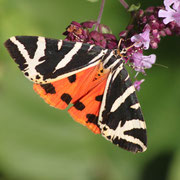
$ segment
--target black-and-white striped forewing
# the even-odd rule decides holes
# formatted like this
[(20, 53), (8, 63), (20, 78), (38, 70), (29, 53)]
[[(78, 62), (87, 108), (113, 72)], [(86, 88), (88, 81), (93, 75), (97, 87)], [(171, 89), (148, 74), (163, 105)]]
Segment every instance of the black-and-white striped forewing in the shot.
[(28, 79), (36, 83), (44, 84), (53, 82), (70, 76), (76, 73), (84, 70), (90, 67), (95, 66), (102, 61), (104, 69), (108, 69), (109, 74), (106, 85), (98, 118), (98, 125), (103, 136), (117, 145), (127, 150), (134, 152), (142, 152), (146, 150), (146, 128), (138, 101), (135, 93), (135, 89), (131, 82), (128, 74), (123, 65), (122, 59), (117, 59), (113, 50), (104, 49), (98, 46), (77, 42), (72, 42), (60, 40), (50, 39), (38, 36), (16, 36), (9, 39), (5, 43), (5, 45), (12, 57), (18, 65), (20, 69)]
[(122, 62), (121, 65), (115, 70), (111, 72), (108, 78), (100, 110), (99, 115), (98, 124), (101, 130), (102, 135), (113, 143), (129, 151), (136, 152), (142, 152), (146, 150), (147, 146), (146, 127), (141, 110), (140, 105), (138, 102), (135, 92), (135, 89)]
[(19, 66), (20, 69), (24, 74), (27, 78), (36, 83), (49, 83), (69, 76), (83, 70), (98, 64), (100, 59), (106, 54), (107, 50), (102, 48), (98, 46), (87, 44), (79, 42), (72, 42), (60, 40), (46, 38), (38, 36), (16, 36), (12, 37), (5, 42), (5, 45), (12, 57)]

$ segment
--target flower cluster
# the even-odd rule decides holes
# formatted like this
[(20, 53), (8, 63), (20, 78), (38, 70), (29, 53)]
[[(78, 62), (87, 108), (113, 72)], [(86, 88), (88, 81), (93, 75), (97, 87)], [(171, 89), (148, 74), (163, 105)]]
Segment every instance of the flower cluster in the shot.
[[(164, 13), (169, 11), (165, 10), (164, 11), (165, 7), (150, 7), (145, 10), (140, 9), (139, 11), (135, 12), (134, 12), (133, 16), (134, 20), (131, 24), (127, 26), (126, 30), (120, 32), (120, 37), (125, 38), (127, 38), (126, 39), (131, 37), (135, 34), (143, 33), (148, 26), (150, 30), (149, 32), (150, 34), (150, 47), (154, 49), (158, 48), (158, 44), (160, 41), (162, 36), (163, 37), (171, 35), (180, 35), (180, 26), (179, 28), (180, 20), (180, 16), (177, 15), (180, 14), (180, 7), (179, 10), (175, 13), (176, 15), (176, 19), (175, 20), (171, 18), (170, 20), (170, 18), (172, 14), (168, 13)], [(164, 0), (167, 1), (169, 1), (169, 0)], [(170, 0), (170, 1), (172, 1), (174, 0)], [(164, 17), (165, 19), (162, 18)], [(167, 20), (168, 18), (168, 22)]]
[[(133, 16), (134, 20), (124, 31), (120, 32), (120, 37), (125, 39), (129, 39), (132, 40), (128, 44), (128, 46), (132, 46), (133, 44), (133, 48), (129, 49), (128, 56), (129, 54), (128, 60), (133, 64), (135, 71), (144, 73), (145, 74), (144, 70), (152, 67), (152, 64), (154, 64), (156, 60), (156, 56), (153, 54), (146, 56), (143, 55), (143, 50), (146, 50), (150, 48), (154, 49), (158, 48), (158, 43), (160, 42), (161, 38), (162, 37), (170, 35), (180, 35), (180, 0), (164, 0), (164, 3), (165, 7), (150, 7), (144, 11), (140, 9), (139, 11), (133, 12)], [(134, 85), (138, 91), (140, 88), (140, 84), (145, 80), (141, 80), (139, 81), (135, 81)], [(127, 47), (127, 44), (123, 45)]]
[[(66, 35), (66, 36), (65, 40), (70, 41), (75, 41), (82, 42), (86, 43), (93, 44), (109, 49), (113, 49), (117, 48), (118, 41), (117, 41), (116, 37), (112, 34), (110, 34), (110, 30), (107, 26), (103, 25), (102, 24), (98, 25), (98, 31), (96, 30), (92, 30), (93, 26), (96, 26), (96, 21), (90, 21), (84, 22), (80, 24), (77, 22), (73, 21), (66, 29), (66, 31), (62, 34)], [(104, 30), (107, 33), (103, 33)]]
[[(127, 51), (126, 56), (123, 57), (126, 62), (131, 63), (135, 71), (145, 74), (145, 69), (150, 69), (156, 60), (156, 55), (152, 54), (147, 56), (143, 54), (143, 50), (147, 50), (150, 48), (154, 49), (158, 48), (158, 43), (160, 42), (161, 38), (170, 35), (180, 35), (180, 0), (164, 0), (164, 7), (150, 7), (145, 10), (140, 9), (132, 12), (133, 21), (127, 27), (124, 31), (120, 32), (119, 37), (123, 40), (120, 47), (118, 47), (118, 42), (115, 36), (111, 32), (109, 28), (105, 25), (99, 24), (95, 21), (90, 21), (84, 22), (80, 24), (74, 21), (68, 26), (66, 30), (63, 34), (66, 35), (65, 40), (70, 41), (77, 41), (86, 43), (93, 44), (109, 49), (125, 48)], [(143, 80), (136, 80), (134, 83), (135, 88), (138, 90), (140, 89), (140, 84), (145, 81)]]

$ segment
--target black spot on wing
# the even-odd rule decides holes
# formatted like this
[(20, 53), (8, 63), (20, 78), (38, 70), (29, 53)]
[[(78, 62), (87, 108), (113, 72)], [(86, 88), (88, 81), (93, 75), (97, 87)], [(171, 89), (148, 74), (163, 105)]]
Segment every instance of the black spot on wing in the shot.
[(69, 76), (68, 79), (70, 83), (72, 83), (76, 81), (76, 74)]
[(98, 117), (96, 115), (92, 114), (87, 114), (86, 116), (88, 120), (87, 121), (88, 123), (92, 123), (97, 125)]
[(41, 62), (45, 60), (45, 56), (41, 56), (43, 57), (40, 57), (39, 62)]
[(103, 95), (99, 95), (95, 97), (95, 100), (101, 102), (103, 97)]
[(76, 102), (75, 102), (74, 106), (77, 110), (82, 111), (85, 107), (85, 106), (82, 102), (78, 101)]
[(137, 153), (138, 152), (142, 152), (143, 150), (143, 149), (140, 145), (132, 143), (133, 142), (129, 142), (124, 139), (118, 139), (118, 137), (117, 137), (111, 141), (116, 145), (117, 145), (126, 150)]
[(61, 100), (63, 100), (67, 105), (71, 102), (72, 98), (69, 94), (65, 93), (63, 95), (62, 93)]
[(53, 94), (55, 94), (56, 93), (55, 88), (51, 83), (47, 83), (49, 84), (41, 84), (40, 86), (44, 89), (46, 93)]
[(108, 128), (104, 126), (103, 129), (103, 131), (106, 131), (107, 129)]
[(24, 73), (25, 76), (29, 76), (29, 73), (27, 72)]
[(142, 129), (137, 129), (135, 128), (124, 132), (125, 135), (128, 135), (138, 139), (142, 142), (143, 142), (144, 145), (147, 145), (147, 139), (146, 130), (141, 128)]
[(4, 43), (4, 44), (7, 49), (9, 52), (11, 56), (19, 66), (20, 70), (22, 71), (28, 67), (28, 65), (24, 63), (26, 63), (26, 61), (15, 44), (9, 39)]
[(27, 37), (21, 36), (16, 36), (16, 39), (22, 44), (23, 44), (28, 53), (30, 58), (33, 58), (37, 48), (37, 44), (38, 38), (37, 36), (25, 36)]
[(36, 75), (36, 79), (40, 79), (40, 76), (38, 75)]

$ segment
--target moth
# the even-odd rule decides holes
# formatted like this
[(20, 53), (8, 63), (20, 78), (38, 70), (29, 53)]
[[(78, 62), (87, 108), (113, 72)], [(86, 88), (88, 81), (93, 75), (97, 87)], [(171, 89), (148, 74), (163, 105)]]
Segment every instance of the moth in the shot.
[(134, 86), (132, 83), (128, 73), (124, 66), (123, 55), (126, 54), (126, 49), (115, 49), (117, 50), (104, 49), (99, 46), (78, 42), (73, 42), (53, 39), (37, 36), (17, 36), (9, 38), (5, 43), (5, 46), (16, 63), (25, 76), (34, 83), (33, 86), (34, 90), (50, 105), (59, 109), (65, 109), (70, 103), (72, 106), (68, 111), (73, 118), (78, 122), (88, 127), (93, 132), (96, 134), (100, 134), (114, 144), (126, 150), (137, 153), (138, 152), (144, 152), (147, 148), (147, 144), (146, 125), (142, 113), (141, 108), (136, 95)]

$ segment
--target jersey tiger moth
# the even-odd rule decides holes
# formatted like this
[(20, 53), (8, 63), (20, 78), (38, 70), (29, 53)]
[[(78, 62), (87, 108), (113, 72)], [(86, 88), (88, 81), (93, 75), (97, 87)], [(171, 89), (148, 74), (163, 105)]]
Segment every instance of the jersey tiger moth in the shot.
[(129, 75), (125, 69), (120, 50), (116, 50), (104, 49), (98, 46), (77, 42), (72, 42), (47, 38), (36, 36), (15, 36), (17, 37), (12, 37), (5, 42), (5, 46), (8, 50), (10, 54), (26, 77), (34, 83), (34, 90), (49, 104), (54, 107), (61, 109), (65, 109), (70, 104), (74, 104), (68, 111), (73, 118), (78, 122), (86, 126), (96, 134), (100, 134), (116, 145), (131, 152), (144, 152), (147, 148), (147, 144), (146, 127), (138, 100), (136, 95), (134, 86), (131, 81)]

